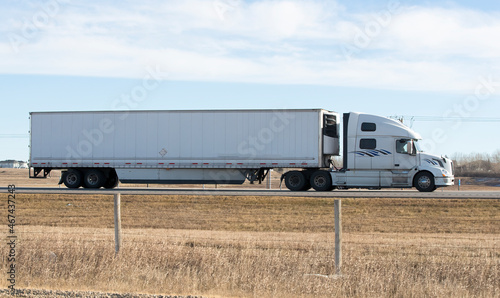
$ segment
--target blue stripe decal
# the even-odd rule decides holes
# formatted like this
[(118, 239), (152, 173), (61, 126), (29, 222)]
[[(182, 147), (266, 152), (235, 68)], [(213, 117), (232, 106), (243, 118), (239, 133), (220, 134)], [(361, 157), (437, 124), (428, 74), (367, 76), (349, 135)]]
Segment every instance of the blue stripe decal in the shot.
[(372, 149), (374, 150), (357, 151), (353, 151), (349, 153), (354, 153), (358, 155), (358, 156), (367, 157), (379, 157), (393, 154), (391, 152), (383, 149)]
[(424, 160), (430, 164), (437, 166), (439, 164), (437, 162), (429, 159), (426, 159)]

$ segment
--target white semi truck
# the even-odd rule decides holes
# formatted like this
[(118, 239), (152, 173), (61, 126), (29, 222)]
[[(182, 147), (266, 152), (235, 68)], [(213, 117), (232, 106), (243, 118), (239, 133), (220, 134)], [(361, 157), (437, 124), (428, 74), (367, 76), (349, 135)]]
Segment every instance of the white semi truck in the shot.
[[(247, 180), (261, 183), (272, 168), (290, 169), (281, 177), (287, 188), (293, 191), (304, 191), (313, 188), (318, 191), (354, 188), (408, 188), (415, 187), (420, 191), (432, 191), (439, 187), (454, 185), (453, 166), (451, 159), (423, 153), (419, 147), (420, 135), (398, 121), (379, 116), (352, 112), (343, 114), (343, 130), (340, 132), (341, 116), (337, 113), (321, 109), (303, 109), (299, 110), (210, 110), (188, 111), (108, 111), (86, 112), (30, 112), (30, 178), (46, 178), (52, 169), (62, 169), (61, 181), (69, 188), (114, 188), (120, 183), (197, 184), (242, 184)], [(343, 150), (343, 165), (337, 167), (332, 159), (340, 154), (341, 142)]]

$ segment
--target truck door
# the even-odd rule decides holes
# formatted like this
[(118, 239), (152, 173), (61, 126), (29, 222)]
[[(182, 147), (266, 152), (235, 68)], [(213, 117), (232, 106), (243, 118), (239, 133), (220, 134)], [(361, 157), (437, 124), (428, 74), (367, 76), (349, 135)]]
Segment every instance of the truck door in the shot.
[(410, 171), (417, 166), (417, 159), (415, 147), (414, 142), (410, 139), (396, 139), (395, 143), (394, 166), (392, 171), (393, 177), (393, 186), (406, 186), (412, 183), (409, 181)]
[(417, 166), (417, 157), (415, 153), (416, 152), (414, 144), (412, 140), (408, 139), (397, 139), (395, 143), (396, 151), (395, 149), (396, 154), (394, 154), (394, 169), (398, 169), (407, 170), (411, 169)]

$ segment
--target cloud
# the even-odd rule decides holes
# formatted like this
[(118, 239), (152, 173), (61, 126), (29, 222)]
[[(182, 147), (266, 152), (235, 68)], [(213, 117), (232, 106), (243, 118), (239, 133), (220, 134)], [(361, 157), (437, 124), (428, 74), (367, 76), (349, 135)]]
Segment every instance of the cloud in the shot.
[(498, 58), (500, 54), (500, 41), (497, 37), (500, 32), (500, 12), (489, 13), (460, 9), (452, 10), (440, 8), (415, 8), (395, 18), (393, 24), (388, 28), (386, 38), (381, 40), (382, 48), (397, 50), (401, 52), (409, 52), (414, 55), (451, 56), (460, 56), (466, 58)]
[[(0, 52), (5, 59), (0, 60), (0, 73), (52, 74), (115, 77), (143, 77), (146, 66), (159, 65), (169, 73), (169, 80), (229, 81), (286, 84), (313, 84), (409, 90), (443, 90), (450, 91), (471, 90), (478, 76), (486, 76), (499, 70), (500, 41), (496, 38), (500, 33), (499, 13), (457, 8), (407, 7), (398, 2), (391, 2), (381, 6), (379, 10), (366, 13), (348, 11), (336, 2), (319, 0), (265, 0), (257, 1), (221, 0), (207, 1), (197, 0), (147, 1), (143, 2), (127, 1), (119, 6), (110, 1), (49, 0), (60, 6), (52, 12), (41, 6), (14, 7), (0, 11)], [(27, 26), (35, 27), (27, 37)], [(45, 13), (47, 20), (40, 18)]]

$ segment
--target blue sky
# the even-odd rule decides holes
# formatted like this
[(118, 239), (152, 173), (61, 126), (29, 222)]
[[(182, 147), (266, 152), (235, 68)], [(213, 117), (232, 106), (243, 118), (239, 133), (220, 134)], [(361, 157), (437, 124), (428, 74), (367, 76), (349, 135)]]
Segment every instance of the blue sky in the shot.
[(0, 93), (3, 105), (0, 130), (0, 159), (28, 160), (29, 111), (147, 109), (323, 108), (340, 112), (357, 111), (389, 116), (393, 115), (447, 117), (448, 121), (406, 121), (427, 140), (427, 149), (438, 154), (481, 152), (491, 153), (500, 148), (497, 130), (500, 122), (470, 122), (471, 118), (500, 118), (500, 1), (376, 1), (282, 0), (243, 1), (239, 0), (105, 1), (54, 0), (34, 1), (7, 0), (0, 3)]

